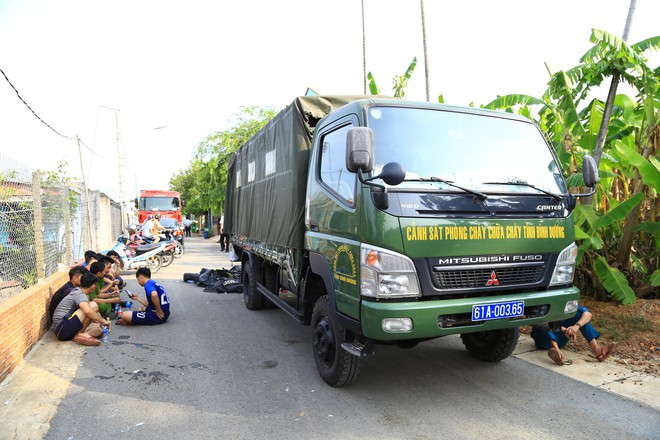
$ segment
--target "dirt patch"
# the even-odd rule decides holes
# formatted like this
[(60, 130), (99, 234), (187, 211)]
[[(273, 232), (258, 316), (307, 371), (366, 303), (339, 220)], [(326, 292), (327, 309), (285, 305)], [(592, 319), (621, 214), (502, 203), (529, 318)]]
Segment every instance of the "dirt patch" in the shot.
[[(580, 299), (580, 304), (586, 307), (593, 315), (592, 324), (601, 335), (599, 339), (600, 343), (617, 342), (616, 350), (608, 360), (623, 365), (632, 370), (649, 374), (660, 377), (660, 300), (637, 300), (635, 304), (629, 305), (622, 305), (616, 302), (606, 302), (596, 301), (590, 297), (584, 297)], [(563, 349), (584, 354), (591, 354), (591, 350), (587, 342), (582, 337), (578, 337), (576, 344), (570, 343)], [(530, 327), (525, 327), (522, 333), (529, 333)]]

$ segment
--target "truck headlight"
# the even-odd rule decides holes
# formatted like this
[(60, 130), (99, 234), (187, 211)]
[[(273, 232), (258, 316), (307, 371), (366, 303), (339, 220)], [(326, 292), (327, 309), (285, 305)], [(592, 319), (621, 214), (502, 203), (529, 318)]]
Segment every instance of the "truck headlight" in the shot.
[(384, 249), (362, 245), (360, 253), (361, 277), (361, 295), (377, 298), (393, 298), (416, 297), (421, 296), (418, 279), (413, 263), (408, 257)]
[(555, 268), (549, 284), (550, 286), (559, 285), (567, 285), (572, 283), (575, 270), (575, 265), (577, 253), (577, 246), (573, 243), (567, 247), (559, 254)]

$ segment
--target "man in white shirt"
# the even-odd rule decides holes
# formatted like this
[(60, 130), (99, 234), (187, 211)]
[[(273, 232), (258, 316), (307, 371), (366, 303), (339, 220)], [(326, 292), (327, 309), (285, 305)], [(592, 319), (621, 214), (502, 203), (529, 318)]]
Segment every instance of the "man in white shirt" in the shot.
[(146, 238), (153, 238), (152, 229), (153, 231), (154, 226), (153, 217), (152, 215), (148, 215), (147, 219), (145, 221), (142, 225), (141, 230), (141, 235)]

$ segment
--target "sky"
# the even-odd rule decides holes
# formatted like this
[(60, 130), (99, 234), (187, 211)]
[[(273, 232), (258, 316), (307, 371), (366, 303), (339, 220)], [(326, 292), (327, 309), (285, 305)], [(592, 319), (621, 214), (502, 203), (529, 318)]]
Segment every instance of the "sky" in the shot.
[[(32, 114), (9, 84), (0, 75), (0, 171), (18, 162), (31, 169), (56, 170), (59, 163), (66, 163), (66, 174), (77, 180), (84, 174), (90, 189), (101, 191), (118, 201), (120, 193), (120, 167), (123, 192), (129, 200), (141, 189), (166, 189), (171, 176), (187, 168), (198, 144), (209, 134), (227, 128), (242, 106), (283, 108), (310, 88), (321, 94), (362, 94), (364, 90), (361, 0), (218, 0), (214, 1), (122, 0), (0, 0), (0, 67), (33, 111), (66, 139), (54, 132)], [(541, 96), (549, 78), (546, 66), (553, 72), (575, 66), (588, 47), (592, 27), (622, 35), (630, 3), (626, 0), (556, 0), (550, 3), (532, 0), (464, 0), (460, 1), (424, 0), (431, 101), (442, 93), (446, 103), (455, 105), (484, 104), (503, 94), (518, 93)], [(425, 100), (424, 69), (420, 0), (364, 0), (367, 70), (372, 72), (383, 94), (390, 94), (393, 75), (403, 73), (415, 56), (419, 61), (406, 92), (406, 99)], [(638, 0), (628, 39), (630, 44), (660, 34), (660, 0)], [(76, 135), (83, 141), (79, 150)], [(657, 56), (650, 64), (658, 66)]]

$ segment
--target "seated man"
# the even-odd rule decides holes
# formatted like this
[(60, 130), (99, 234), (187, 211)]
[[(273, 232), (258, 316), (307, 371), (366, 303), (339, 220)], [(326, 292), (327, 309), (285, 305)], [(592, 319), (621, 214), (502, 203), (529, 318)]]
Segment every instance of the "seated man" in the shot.
[(82, 274), (89, 272), (85, 267), (81, 266), (75, 266), (69, 270), (69, 282), (65, 283), (62, 287), (55, 292), (51, 298), (49, 306), (49, 316), (52, 321), (53, 315), (55, 310), (64, 297), (72, 291), (76, 287), (80, 287), (80, 281)]
[(589, 344), (594, 354), (599, 362), (604, 361), (613, 351), (615, 343), (611, 343), (605, 346), (601, 346), (597, 340), (600, 335), (590, 323), (592, 315), (584, 306), (578, 306), (578, 310), (575, 317), (556, 323), (552, 323), (540, 326), (533, 326), (531, 336), (534, 340), (537, 348), (541, 349), (548, 350), (548, 355), (557, 365), (563, 365), (568, 363), (560, 349), (564, 347), (569, 340), (575, 341), (578, 330), (581, 332)]
[(110, 268), (103, 263), (99, 261), (92, 263), (89, 271), (97, 277), (95, 288), (89, 295), (90, 299), (98, 305), (98, 309), (100, 314), (105, 317), (111, 315), (113, 304), (120, 303), (119, 292), (117, 287), (118, 281), (107, 283), (104, 278), (106, 276), (108, 268)]
[(97, 254), (94, 250), (89, 250), (84, 253), (84, 261), (82, 264), (82, 266), (88, 269), (93, 262), (97, 261)]
[[(63, 341), (72, 340), (83, 345), (92, 346), (99, 345), (100, 341), (96, 338), (102, 335), (102, 325), (110, 325), (110, 322), (104, 319), (98, 312), (98, 306), (89, 300), (88, 294), (94, 290), (97, 277), (90, 273), (85, 273), (81, 275), (80, 286), (73, 289), (68, 295), (64, 297), (55, 310), (53, 317), (53, 322), (52, 329), (58, 339)], [(97, 322), (100, 325), (90, 325)]]
[(151, 272), (149, 268), (139, 268), (136, 273), (136, 278), (139, 284), (145, 288), (146, 295), (146, 299), (139, 298), (136, 294), (130, 298), (142, 304), (139, 311), (127, 311), (120, 313), (117, 323), (119, 325), (133, 324), (152, 325), (156, 325), (166, 322), (170, 314), (169, 305), (169, 301), (163, 286), (151, 279)]
[(121, 269), (121, 260), (119, 255), (115, 250), (111, 250), (107, 252), (107, 256), (111, 258), (112, 262), (110, 271), (108, 275), (113, 279), (119, 280), (118, 288), (121, 290), (125, 287), (126, 283), (120, 275)]

